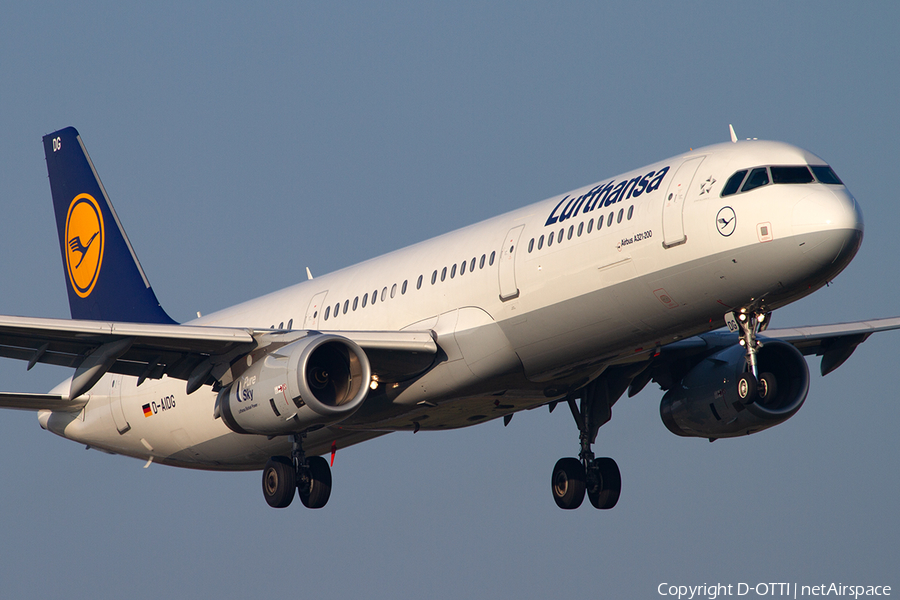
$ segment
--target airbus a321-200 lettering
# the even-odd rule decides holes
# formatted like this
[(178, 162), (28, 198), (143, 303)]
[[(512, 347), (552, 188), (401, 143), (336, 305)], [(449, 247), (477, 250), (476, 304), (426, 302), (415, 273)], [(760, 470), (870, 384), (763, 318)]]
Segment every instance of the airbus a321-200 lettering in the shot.
[(900, 328), (900, 318), (776, 331), (767, 328), (773, 310), (800, 299), (828, 283), (850, 263), (864, 238), (860, 206), (828, 164), (813, 153), (781, 142), (736, 140), (693, 150), (187, 322), (178, 324), (161, 308), (76, 129), (67, 127), (43, 138), (72, 319), (0, 316), (0, 356), (70, 367), (75, 373), (47, 394), (2, 393), (1, 407), (36, 411), (41, 428), (93, 448), (163, 464), (200, 470), (262, 470), (263, 495), (271, 507), (287, 507), (296, 493), (307, 508), (324, 507), (333, 487), (328, 453), (395, 431), (448, 430), (511, 417), (518, 411), (566, 403), (578, 428), (578, 455), (558, 460), (551, 475), (552, 495), (559, 508), (575, 509), (587, 495), (594, 508), (611, 509), (619, 499), (622, 479), (614, 459), (594, 456), (592, 446), (622, 394), (634, 395), (654, 380), (664, 391), (659, 409), (664, 426), (677, 435), (713, 440), (751, 434), (784, 422), (802, 408), (811, 380), (805, 356), (820, 355), (823, 376), (837, 368), (874, 332)]

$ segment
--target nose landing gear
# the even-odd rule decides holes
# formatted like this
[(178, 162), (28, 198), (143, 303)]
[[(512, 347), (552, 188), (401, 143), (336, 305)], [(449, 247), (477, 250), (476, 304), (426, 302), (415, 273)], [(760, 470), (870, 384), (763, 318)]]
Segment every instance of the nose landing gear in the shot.
[(763, 344), (757, 339), (757, 334), (767, 328), (771, 317), (771, 313), (756, 309), (741, 308), (737, 314), (733, 311), (725, 314), (725, 321), (730, 331), (739, 333), (741, 346), (745, 348), (747, 356), (748, 372), (738, 377), (737, 388), (738, 395), (743, 402), (748, 405), (758, 400), (764, 403), (776, 395), (776, 380), (773, 374), (766, 372), (760, 373), (760, 368), (758, 362), (758, 353)]

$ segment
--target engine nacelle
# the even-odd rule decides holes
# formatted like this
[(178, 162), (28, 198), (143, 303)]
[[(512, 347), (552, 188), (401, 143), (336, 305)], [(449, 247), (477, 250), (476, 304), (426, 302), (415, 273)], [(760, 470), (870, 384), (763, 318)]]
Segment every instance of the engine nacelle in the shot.
[(665, 394), (660, 405), (660, 414), (665, 425), (673, 433), (680, 436), (711, 438), (734, 437), (751, 434), (784, 422), (799, 410), (806, 398), (809, 387), (809, 372), (805, 359), (795, 347), (780, 340), (764, 341), (757, 355), (759, 377), (769, 372), (775, 379), (774, 390), (764, 399), (755, 396), (742, 401), (738, 394), (738, 380), (747, 370), (746, 352), (742, 346), (736, 345), (705, 359), (691, 370), (680, 383)]
[(300, 432), (316, 426), (334, 424), (350, 416), (361, 406), (367, 395), (371, 378), (371, 369), (367, 356), (355, 342), (339, 336), (327, 334), (313, 334), (279, 348), (253, 364), (230, 385), (220, 391), (217, 400), (217, 412), (229, 428), (238, 433), (270, 435), (281, 435)]

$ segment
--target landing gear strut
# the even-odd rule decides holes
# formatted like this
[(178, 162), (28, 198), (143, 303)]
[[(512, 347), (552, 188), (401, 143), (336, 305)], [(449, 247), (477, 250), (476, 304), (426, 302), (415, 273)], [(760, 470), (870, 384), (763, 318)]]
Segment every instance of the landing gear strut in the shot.
[(765, 330), (768, 325), (771, 314), (755, 309), (742, 308), (737, 314), (730, 312), (725, 315), (726, 323), (731, 331), (739, 333), (741, 346), (745, 348), (747, 356), (748, 372), (740, 376), (737, 382), (738, 395), (743, 402), (748, 405), (758, 400), (763, 403), (776, 396), (776, 380), (773, 374), (767, 372), (761, 373), (758, 361), (758, 353), (763, 344), (756, 338), (758, 333)]
[(621, 476), (616, 462), (610, 458), (595, 458), (591, 446), (595, 440), (600, 427), (611, 419), (611, 404), (621, 395), (621, 391), (617, 394), (611, 393), (607, 379), (601, 378), (593, 382), (581, 390), (581, 404), (580, 409), (573, 395), (567, 401), (579, 429), (581, 450), (578, 458), (567, 457), (559, 460), (554, 467), (551, 481), (554, 500), (559, 507), (565, 509), (576, 509), (582, 504), (586, 492), (592, 505), (599, 509), (610, 509), (616, 505), (621, 491)]
[(291, 458), (280, 456), (270, 458), (263, 471), (262, 482), (264, 496), (268, 504), (274, 508), (285, 508), (292, 502), (295, 491), (306, 508), (321, 508), (325, 506), (330, 496), (332, 480), (329, 464), (323, 457), (318, 456), (307, 458), (302, 447), (302, 434), (293, 434), (292, 439), (292, 447)]

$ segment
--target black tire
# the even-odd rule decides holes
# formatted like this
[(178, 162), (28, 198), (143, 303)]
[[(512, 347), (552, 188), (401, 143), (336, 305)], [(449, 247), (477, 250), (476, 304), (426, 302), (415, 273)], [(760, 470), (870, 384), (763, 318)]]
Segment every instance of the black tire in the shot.
[(300, 477), (297, 482), (297, 490), (301, 501), (307, 508), (316, 509), (324, 507), (330, 498), (332, 483), (332, 475), (327, 461), (322, 457), (316, 457), (308, 458), (304, 476)]
[(296, 485), (295, 480), (295, 472), (292, 462), (289, 458), (281, 456), (269, 458), (263, 471), (262, 480), (262, 485), (264, 496), (270, 507), (277, 508), (284, 508), (290, 505), (293, 499)]
[(585, 471), (583, 465), (578, 459), (568, 457), (558, 460), (554, 468), (551, 483), (553, 496), (556, 503), (560, 508), (569, 510), (578, 508), (582, 504), (585, 493)]
[(752, 373), (744, 373), (737, 379), (737, 393), (740, 400), (746, 405), (752, 404), (758, 397), (758, 385), (756, 379)]
[(616, 462), (612, 459), (607, 457), (603, 457), (595, 460), (592, 466), (595, 472), (599, 485), (592, 489), (588, 489), (588, 496), (591, 503), (595, 508), (607, 510), (612, 508), (617, 504), (621, 490), (621, 477), (619, 469)]
[(774, 374), (767, 372), (761, 374), (758, 385), (758, 393), (760, 404), (764, 405), (768, 405), (774, 402), (778, 395), (777, 382)]

